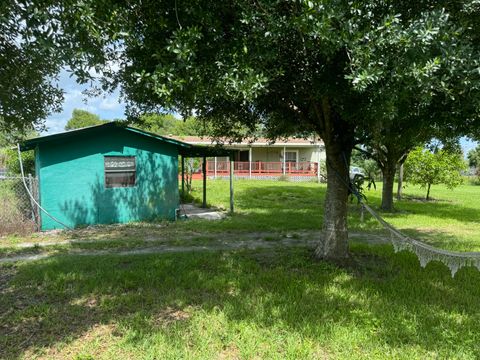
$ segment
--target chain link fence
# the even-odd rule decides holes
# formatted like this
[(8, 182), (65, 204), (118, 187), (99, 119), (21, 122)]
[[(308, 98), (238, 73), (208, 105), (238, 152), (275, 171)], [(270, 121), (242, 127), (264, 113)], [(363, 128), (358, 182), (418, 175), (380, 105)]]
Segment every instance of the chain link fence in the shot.
[[(28, 194), (25, 188), (21, 177), (8, 177), (0, 175), (0, 236), (11, 234), (15, 234), (24, 235), (39, 230), (39, 212), (37, 207)], [(27, 186), (34, 197), (38, 202), (38, 180), (31, 176), (27, 176), (26, 180)]]

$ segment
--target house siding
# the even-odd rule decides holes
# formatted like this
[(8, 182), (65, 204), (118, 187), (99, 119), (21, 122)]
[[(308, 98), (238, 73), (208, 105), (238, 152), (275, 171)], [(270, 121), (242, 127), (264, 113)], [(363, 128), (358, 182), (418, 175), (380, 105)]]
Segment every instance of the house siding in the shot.
[[(252, 161), (255, 162), (261, 161), (262, 162), (282, 162), (283, 147), (273, 146), (268, 147), (252, 147)], [(298, 162), (318, 162), (320, 157), (320, 161), (324, 161), (326, 157), (325, 154), (324, 148), (318, 146), (304, 147), (297, 147), (287, 146), (286, 149), (288, 151), (298, 151)], [(229, 161), (228, 157), (217, 157), (217, 161)], [(248, 150), (248, 148), (234, 148), (234, 150)], [(213, 160), (213, 158), (209, 158), (209, 160)]]
[[(178, 182), (178, 150), (174, 145), (157, 141), (122, 129), (112, 129), (92, 134), (80, 134), (76, 137), (65, 140), (39, 144), (36, 150), (36, 159), (37, 173), (40, 180), (39, 189), (42, 206), (55, 217), (70, 227), (94, 224), (125, 223), (134, 221), (175, 218), (175, 210), (179, 205)], [(106, 188), (104, 174), (104, 155), (136, 156), (136, 183), (134, 187), (118, 188)], [(42, 230), (62, 228), (62, 226), (43, 213), (41, 214)]]

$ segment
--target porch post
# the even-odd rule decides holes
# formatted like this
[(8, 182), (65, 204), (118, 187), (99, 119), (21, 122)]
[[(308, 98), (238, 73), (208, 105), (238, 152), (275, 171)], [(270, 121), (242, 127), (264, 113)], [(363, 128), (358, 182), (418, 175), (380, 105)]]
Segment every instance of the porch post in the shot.
[(206, 208), (206, 182), (207, 178), (206, 167), (206, 156), (203, 156), (203, 162), (202, 166), (203, 174), (203, 198), (202, 207), (205, 208)]
[(217, 179), (217, 158), (215, 155), (214, 160), (214, 178)]
[(321, 145), (319, 145), (318, 148), (317, 166), (317, 180), (319, 184), (321, 182), (320, 175), (320, 167), (321, 151)]
[(283, 175), (287, 174), (286, 173), (286, 148), (284, 145), (283, 150)]
[(252, 172), (252, 149), (250, 146), (249, 151), (249, 177), (251, 180)]
[(185, 193), (185, 159), (184, 155), (182, 155), (181, 162), (181, 172), (182, 190), (182, 197), (184, 197)]
[(234, 211), (234, 197), (233, 180), (233, 174), (234, 176), (233, 167), (233, 161), (231, 157), (229, 157), (230, 167), (230, 208), (230, 212), (233, 213)]

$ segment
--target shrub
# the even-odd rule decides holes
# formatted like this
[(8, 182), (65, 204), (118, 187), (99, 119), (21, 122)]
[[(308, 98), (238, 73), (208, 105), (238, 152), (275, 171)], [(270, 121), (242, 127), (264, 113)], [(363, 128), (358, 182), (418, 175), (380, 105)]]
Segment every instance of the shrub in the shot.
[(35, 231), (36, 225), (31, 216), (31, 208), (27, 198), (24, 196), (23, 187), (19, 180), (4, 180), (0, 182), (0, 236), (2, 235), (13, 234), (24, 235)]

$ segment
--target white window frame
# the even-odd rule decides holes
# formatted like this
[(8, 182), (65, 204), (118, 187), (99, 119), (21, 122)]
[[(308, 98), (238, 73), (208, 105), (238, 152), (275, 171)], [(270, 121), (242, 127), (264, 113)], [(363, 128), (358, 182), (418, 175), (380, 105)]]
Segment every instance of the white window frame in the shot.
[(282, 161), (283, 159), (285, 163), (288, 162), (293, 162), (291, 161), (287, 161), (285, 158), (285, 153), (286, 153), (291, 152), (291, 153), (295, 152), (296, 154), (296, 158), (295, 162), (298, 163), (299, 161), (299, 150), (293, 150), (285, 149), (285, 152), (283, 150), (281, 151), (282, 157)]

